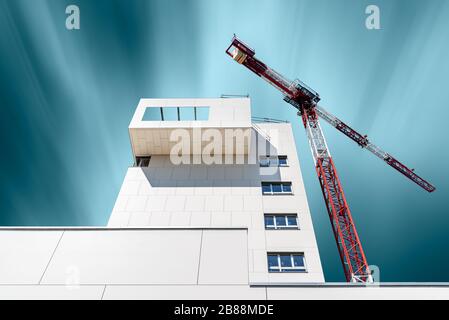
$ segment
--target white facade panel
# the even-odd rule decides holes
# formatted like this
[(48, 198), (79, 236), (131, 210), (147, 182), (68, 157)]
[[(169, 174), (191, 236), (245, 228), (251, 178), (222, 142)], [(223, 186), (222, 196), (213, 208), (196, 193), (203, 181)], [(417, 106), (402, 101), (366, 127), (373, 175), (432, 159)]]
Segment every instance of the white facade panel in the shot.
[[(37, 290), (33, 285), (42, 285), (41, 293), (45, 298), (61, 292), (62, 297), (76, 297), (76, 293), (68, 291), (82, 288), (79, 294), (94, 298), (98, 288), (86, 291), (85, 286), (124, 285), (196, 285), (200, 284), (217, 285), (248, 285), (248, 262), (247, 229), (240, 229), (156, 228), (120, 229), (37, 229), (28, 230), (0, 230), (0, 237), (2, 244), (0, 265), (1, 271), (0, 296), (7, 294), (3, 291), (10, 285), (29, 285), (31, 298)], [(11, 297), (25, 293), (19, 288), (12, 288)], [(64, 286), (67, 292), (62, 288), (50, 290), (50, 286)]]
[(0, 232), (0, 284), (39, 284), (60, 238), (61, 238), (63, 231), (54, 232), (40, 231), (42, 232), (26, 231), (21, 232), (9, 231)]
[(176, 230), (168, 231), (164, 230), (138, 231), (131, 232), (117, 230), (115, 231), (81, 231), (65, 232), (42, 280), (42, 284), (64, 284), (71, 273), (77, 276), (80, 284), (146, 284), (150, 283), (159, 284), (197, 284), (198, 261), (200, 253), (201, 235), (201, 230)]
[(200, 259), (198, 284), (248, 284), (248, 261), (247, 238), (246, 234), (240, 231), (228, 230), (219, 231), (217, 230), (204, 230), (202, 237), (201, 257)]

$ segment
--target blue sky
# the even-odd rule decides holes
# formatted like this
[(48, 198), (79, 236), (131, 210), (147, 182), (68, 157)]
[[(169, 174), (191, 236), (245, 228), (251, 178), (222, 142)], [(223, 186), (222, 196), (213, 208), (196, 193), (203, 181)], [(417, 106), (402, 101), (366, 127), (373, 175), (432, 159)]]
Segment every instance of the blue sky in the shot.
[[(449, 281), (449, 242), (447, 205), (449, 153), (447, 149), (449, 92), (447, 88), (449, 69), (449, 2), (442, 0), (419, 1), (411, 0), (338, 0), (246, 0), (189, 1), (161, 0), (69, 0), (0, 0), (0, 104), (2, 111), (0, 134), (2, 153), (0, 171), (0, 225), (102, 225), (106, 223), (127, 168), (132, 162), (127, 127), (140, 97), (216, 97), (222, 94), (250, 94), (252, 101), (253, 115), (289, 120), (293, 123), (297, 146), (327, 281), (344, 280), (305, 134), (294, 110), (284, 103), (280, 94), (266, 83), (228, 58), (224, 52), (234, 32), (256, 49), (258, 57), (290, 79), (299, 78), (320, 93), (324, 107), (369, 137), (376, 143), (436, 185), (437, 192), (428, 194), (326, 124), (323, 129), (343, 183), (369, 262), (380, 267), (382, 281)], [(81, 30), (69, 32), (65, 27), (65, 7), (70, 4), (77, 4), (81, 11)], [(381, 14), (381, 30), (366, 30), (364, 9), (370, 4), (378, 4)]]

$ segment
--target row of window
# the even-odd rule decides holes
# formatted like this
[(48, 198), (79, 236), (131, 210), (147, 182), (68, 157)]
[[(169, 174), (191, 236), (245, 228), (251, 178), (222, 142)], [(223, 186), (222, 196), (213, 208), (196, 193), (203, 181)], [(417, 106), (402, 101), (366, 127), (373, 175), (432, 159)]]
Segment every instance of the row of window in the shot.
[(260, 167), (283, 167), (288, 166), (287, 156), (260, 156), (259, 159), (259, 163)]
[(276, 273), (289, 272), (306, 272), (306, 267), (305, 258), (303, 253), (267, 253), (268, 268), (268, 272)]
[[(303, 253), (267, 253), (268, 268), (268, 272), (273, 273), (298, 272), (306, 272), (305, 258)], [(265, 230), (289, 230), (299, 229), (298, 218), (296, 214), (265, 214), (264, 216)], [(292, 194), (292, 182), (262, 182), (262, 191), (263, 195), (273, 195)], [(288, 160), (287, 156), (260, 156), (259, 161), (260, 167), (283, 167), (288, 166)]]
[[(278, 166), (280, 167), (284, 166), (288, 166), (287, 157), (288, 156), (261, 156), (259, 160), (260, 167), (269, 167)], [(150, 157), (137, 157), (137, 159), (148, 159), (148, 162)], [(141, 165), (136, 164), (140, 167)], [(144, 166), (148, 166), (148, 164), (147, 165)]]
[(209, 118), (209, 107), (147, 107), (142, 120), (145, 121), (207, 121)]
[(288, 194), (292, 194), (292, 183), (290, 182), (262, 182), (262, 194), (265, 195), (277, 195)]
[(265, 228), (265, 229), (270, 230), (296, 229), (299, 229), (298, 218), (296, 214), (265, 214), (264, 218)]
[[(263, 156), (262, 158), (261, 156), (259, 161), (260, 167), (270, 167), (277, 166), (281, 167), (284, 166), (288, 166), (287, 157), (288, 156)], [(147, 158), (149, 159), (151, 157), (136, 157), (139, 158)]]

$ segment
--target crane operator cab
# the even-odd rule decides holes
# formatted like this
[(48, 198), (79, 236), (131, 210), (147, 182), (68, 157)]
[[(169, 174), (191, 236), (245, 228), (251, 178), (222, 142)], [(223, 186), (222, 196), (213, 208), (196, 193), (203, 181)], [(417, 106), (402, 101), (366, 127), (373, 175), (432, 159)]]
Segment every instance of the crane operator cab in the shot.
[(250, 47), (240, 40), (234, 35), (231, 44), (226, 51), (227, 54), (233, 58), (231, 59), (233, 59), (240, 64), (243, 64), (248, 56), (253, 57), (255, 54), (255, 50), (251, 49)]
[(241, 51), (237, 48), (235, 48), (232, 52), (232, 57), (237, 63), (241, 64), (246, 60), (247, 56), (246, 54)]

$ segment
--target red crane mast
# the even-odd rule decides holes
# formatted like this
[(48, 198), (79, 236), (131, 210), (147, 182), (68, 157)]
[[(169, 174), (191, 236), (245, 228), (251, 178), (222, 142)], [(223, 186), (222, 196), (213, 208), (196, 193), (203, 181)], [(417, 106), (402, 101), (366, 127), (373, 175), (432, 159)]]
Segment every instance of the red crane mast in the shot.
[(299, 80), (290, 81), (255, 57), (255, 51), (234, 35), (231, 45), (227, 48), (226, 53), (236, 61), (249, 69), (272, 85), (284, 94), (284, 100), (296, 108), (306, 130), (315, 164), (316, 173), (318, 177), (340, 256), (343, 266), (345, 277), (348, 282), (371, 282), (372, 278), (368, 263), (340, 182), (335, 165), (331, 156), (319, 122), (319, 118), (323, 119), (362, 147), (368, 150), (424, 189), (429, 192), (433, 192), (436, 188), (424, 179), (415, 174), (413, 169), (410, 169), (390, 155), (369, 141), (366, 135), (362, 135), (317, 104), (320, 100), (319, 94)]

